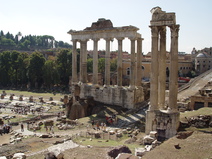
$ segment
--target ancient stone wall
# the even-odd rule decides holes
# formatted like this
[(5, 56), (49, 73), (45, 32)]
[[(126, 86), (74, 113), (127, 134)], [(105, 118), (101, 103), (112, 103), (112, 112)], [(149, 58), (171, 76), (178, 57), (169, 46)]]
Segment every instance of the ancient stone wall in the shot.
[(86, 85), (82, 84), (80, 87), (81, 92), (80, 93), (80, 98), (83, 98), (87, 96), (91, 96), (94, 97), (94, 100), (100, 102), (107, 104), (115, 105), (124, 107), (125, 108), (131, 109), (135, 107), (135, 104), (139, 103), (143, 101), (144, 101), (143, 88), (141, 87), (136, 87), (135, 89), (131, 89), (123, 87), (120, 88), (116, 87), (93, 87), (90, 85)]

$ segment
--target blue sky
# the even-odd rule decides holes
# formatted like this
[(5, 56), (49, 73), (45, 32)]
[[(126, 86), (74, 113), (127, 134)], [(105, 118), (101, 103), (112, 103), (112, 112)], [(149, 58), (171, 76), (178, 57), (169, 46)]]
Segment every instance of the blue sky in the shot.
[[(208, 47), (212, 47), (212, 0), (143, 0), (59, 0), (15, 0), (0, 0), (0, 29), (5, 33), (9, 32), (15, 35), (20, 31), (24, 35), (53, 35), (57, 41), (61, 40), (70, 43), (71, 37), (67, 32), (71, 29), (76, 30), (82, 30), (87, 27), (91, 26), (92, 22), (96, 22), (100, 18), (110, 19), (112, 22), (114, 27), (118, 27), (132, 25), (138, 27), (141, 34), (144, 39), (143, 44), (143, 52), (146, 53), (151, 51), (151, 32), (149, 27), (151, 18), (150, 10), (154, 7), (158, 6), (162, 8), (163, 11), (176, 13), (177, 24), (180, 24), (179, 39), (179, 51), (183, 52), (190, 53), (193, 47), (194, 47), (198, 50)], [(130, 43), (129, 45), (129, 40), (125, 40), (123, 50), (129, 51)], [(167, 51), (169, 51), (170, 41), (169, 43), (170, 36), (170, 32), (168, 28), (167, 33)], [(99, 49), (105, 49), (105, 43), (102, 39), (99, 43)], [(116, 41), (114, 41), (111, 46), (112, 51), (117, 49)], [(91, 40), (88, 44), (88, 49), (93, 49)]]

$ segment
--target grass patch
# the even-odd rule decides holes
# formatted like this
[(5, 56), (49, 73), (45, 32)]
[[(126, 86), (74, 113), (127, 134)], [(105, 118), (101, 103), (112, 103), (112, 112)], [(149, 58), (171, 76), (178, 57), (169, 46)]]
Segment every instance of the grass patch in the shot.
[(143, 147), (143, 146), (135, 142), (136, 143), (126, 144), (125, 141), (130, 138), (126, 135), (123, 135), (123, 137), (119, 138), (116, 140), (99, 139), (92, 138), (92, 140), (90, 140), (90, 138), (83, 137), (79, 137), (79, 138), (72, 140), (75, 142), (81, 145), (87, 146), (88, 145), (94, 146), (97, 147), (116, 147), (121, 145), (125, 145), (125, 146), (129, 147), (129, 148), (132, 152), (133, 153), (135, 152), (135, 148), (142, 147)]

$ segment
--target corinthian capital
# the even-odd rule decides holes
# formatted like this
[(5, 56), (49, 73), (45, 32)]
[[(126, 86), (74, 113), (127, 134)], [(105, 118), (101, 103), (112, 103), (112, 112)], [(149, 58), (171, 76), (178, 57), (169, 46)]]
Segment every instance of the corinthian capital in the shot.
[(178, 37), (178, 34), (180, 25), (171, 25), (170, 27), (171, 33), (171, 37)]
[(158, 37), (159, 28), (156, 26), (150, 26), (152, 35), (152, 37)]

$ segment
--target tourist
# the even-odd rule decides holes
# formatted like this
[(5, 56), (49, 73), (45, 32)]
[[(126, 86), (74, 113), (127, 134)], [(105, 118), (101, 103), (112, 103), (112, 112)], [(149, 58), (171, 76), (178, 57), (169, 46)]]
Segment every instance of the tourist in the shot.
[(34, 136), (36, 136), (36, 127), (33, 127)]
[(48, 133), (48, 128), (49, 127), (45, 126), (46, 130), (46, 133)]
[(109, 125), (109, 121), (108, 123), (109, 117), (107, 116), (105, 116), (106, 121), (106, 125)]
[(1, 125), (0, 127), (0, 134), (2, 137), (3, 133), (3, 129)]
[(97, 120), (96, 125), (96, 129), (99, 130), (100, 130), (99, 123)]
[(92, 128), (95, 129), (94, 126), (94, 120), (92, 120)]
[(54, 134), (54, 126), (51, 126), (50, 129), (51, 133)]
[(22, 122), (21, 125), (21, 131), (24, 132), (24, 126)]
[(103, 126), (103, 130), (106, 131), (106, 123), (102, 123), (105, 124)]
[(102, 131), (104, 128), (104, 124), (105, 123), (101, 122), (101, 127)]

